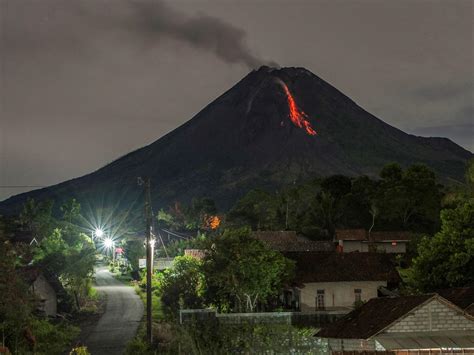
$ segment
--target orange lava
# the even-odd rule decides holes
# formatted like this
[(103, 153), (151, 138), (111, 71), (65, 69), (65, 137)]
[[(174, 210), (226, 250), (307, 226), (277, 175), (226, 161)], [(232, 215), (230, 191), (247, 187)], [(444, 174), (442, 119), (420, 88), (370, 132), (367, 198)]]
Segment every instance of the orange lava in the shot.
[(288, 104), (289, 108), (289, 116), (291, 120), (296, 126), (300, 128), (304, 128), (309, 135), (315, 135), (318, 133), (311, 127), (311, 123), (308, 121), (308, 117), (306, 113), (299, 109), (293, 97), (286, 84), (279, 80), (278, 81), (283, 88), (287, 97)]

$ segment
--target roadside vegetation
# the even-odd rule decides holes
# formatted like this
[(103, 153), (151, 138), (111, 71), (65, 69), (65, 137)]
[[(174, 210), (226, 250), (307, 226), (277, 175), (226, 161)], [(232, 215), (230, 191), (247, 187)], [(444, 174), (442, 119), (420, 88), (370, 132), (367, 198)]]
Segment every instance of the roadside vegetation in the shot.
[[(75, 223), (80, 214), (80, 206), (74, 199), (60, 207), (61, 215), (58, 219), (52, 216), (52, 203), (28, 200), (18, 218), (1, 218), (0, 233), (0, 281), (0, 326), (1, 346), (14, 354), (61, 354), (71, 349), (71, 345), (80, 333), (77, 320), (97, 311), (98, 296), (92, 286), (93, 268), (95, 261), (95, 249), (90, 240)], [(32, 283), (38, 275), (43, 275), (53, 288), (57, 299), (57, 316), (49, 317), (43, 312), (41, 304), (32, 289)]]

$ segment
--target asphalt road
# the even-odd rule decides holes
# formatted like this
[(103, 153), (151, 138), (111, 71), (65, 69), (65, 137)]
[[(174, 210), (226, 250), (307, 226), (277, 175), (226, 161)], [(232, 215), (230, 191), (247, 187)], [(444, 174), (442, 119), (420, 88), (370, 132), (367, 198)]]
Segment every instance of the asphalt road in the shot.
[(105, 311), (95, 327), (84, 341), (92, 355), (114, 355), (123, 354), (127, 343), (135, 336), (139, 323), (142, 318), (144, 309), (143, 304), (131, 286), (127, 286), (115, 279), (106, 267), (100, 267), (96, 269), (96, 287), (98, 291), (106, 295), (106, 302)]

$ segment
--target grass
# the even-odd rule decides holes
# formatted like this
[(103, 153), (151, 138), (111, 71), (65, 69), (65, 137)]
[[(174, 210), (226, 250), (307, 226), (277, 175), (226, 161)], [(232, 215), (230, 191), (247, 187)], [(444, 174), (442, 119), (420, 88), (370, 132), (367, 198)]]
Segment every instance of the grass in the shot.
[[(143, 319), (140, 325), (137, 333), (135, 337), (128, 343), (126, 353), (127, 355), (150, 354), (156, 354), (156, 351), (150, 348), (146, 341), (146, 327), (144, 319)], [(161, 299), (156, 294), (152, 293), (152, 318), (154, 325), (154, 331), (156, 331), (159, 327), (165, 320), (165, 316), (162, 309)], [(134, 288), (136, 292), (146, 307), (146, 291), (139, 286), (137, 282), (134, 282)], [(157, 339), (156, 334), (154, 336), (155, 342)]]
[[(154, 293), (152, 293), (152, 319), (155, 321), (163, 321), (165, 318), (165, 316), (162, 309), (161, 299)], [(143, 290), (137, 285), (135, 285), (135, 290), (137, 294), (138, 294), (145, 306), (146, 306), (146, 292)]]

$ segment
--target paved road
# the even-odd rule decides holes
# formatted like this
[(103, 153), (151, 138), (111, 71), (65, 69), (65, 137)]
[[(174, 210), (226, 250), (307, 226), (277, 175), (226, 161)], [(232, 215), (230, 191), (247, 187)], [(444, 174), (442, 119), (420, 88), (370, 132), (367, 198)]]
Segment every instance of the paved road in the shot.
[(127, 286), (115, 279), (105, 267), (100, 267), (96, 269), (96, 287), (99, 292), (107, 294), (105, 313), (104, 313), (95, 327), (84, 341), (92, 355), (116, 355), (123, 354), (127, 343), (135, 336), (138, 326), (143, 314), (143, 305), (140, 299), (131, 286)]

